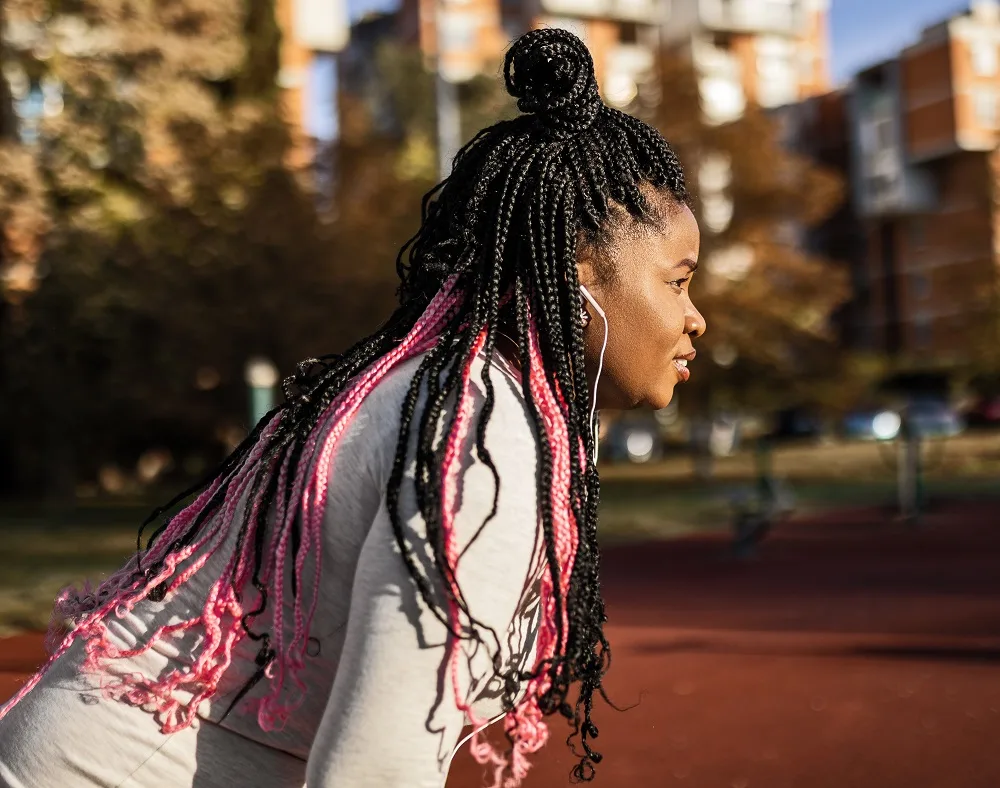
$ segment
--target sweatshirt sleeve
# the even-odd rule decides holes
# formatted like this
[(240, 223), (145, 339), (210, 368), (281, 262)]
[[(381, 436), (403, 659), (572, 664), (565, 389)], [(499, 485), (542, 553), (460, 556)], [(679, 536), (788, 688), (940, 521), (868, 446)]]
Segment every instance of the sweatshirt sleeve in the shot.
[[(456, 706), (451, 679), (445, 667), (447, 628), (425, 605), (402, 560), (384, 498), (363, 546), (354, 579), (345, 643), (329, 699), (307, 763), (307, 788), (440, 788), (445, 782), (451, 753), (467, 720)], [(495, 487), (492, 472), (474, 456), (474, 430), (464, 446), (455, 527), (461, 556), (456, 577), (472, 615), (484, 626), (480, 631), (486, 646), (463, 641), (464, 656), (460, 660), (461, 692), (480, 716), (500, 712), (492, 658), (497, 642), (485, 628), (492, 628), (499, 639), (502, 659), (524, 662), (530, 650), (531, 630), (525, 627), (525, 605), (538, 538), (536, 495), (536, 444), (527, 423), (523, 402), (498, 390), (498, 403), (487, 429), (486, 442), (501, 479), (496, 517), (484, 525), (492, 507)], [(439, 577), (434, 567), (423, 521), (416, 510), (411, 466), (401, 489), (400, 506), (404, 531), (423, 574), (430, 578), (436, 599), (443, 599)], [(476, 419), (482, 404), (481, 392), (475, 389)]]

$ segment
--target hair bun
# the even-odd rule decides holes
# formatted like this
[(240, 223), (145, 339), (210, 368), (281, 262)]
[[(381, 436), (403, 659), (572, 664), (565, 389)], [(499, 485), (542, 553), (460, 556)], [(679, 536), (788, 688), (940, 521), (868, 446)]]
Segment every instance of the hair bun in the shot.
[(546, 28), (528, 32), (515, 40), (506, 54), (504, 65), (504, 76), (508, 93), (517, 99), (517, 106), (522, 112), (534, 114), (544, 126), (561, 136), (568, 136), (587, 130), (604, 106), (595, 78), (593, 58), (585, 45), (577, 36), (563, 29)]

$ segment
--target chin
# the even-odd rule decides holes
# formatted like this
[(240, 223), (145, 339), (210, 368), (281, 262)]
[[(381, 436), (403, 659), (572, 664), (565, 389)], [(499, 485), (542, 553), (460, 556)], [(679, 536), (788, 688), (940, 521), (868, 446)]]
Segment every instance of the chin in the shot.
[(646, 404), (654, 410), (659, 410), (668, 406), (671, 402), (673, 398), (675, 389), (675, 385), (673, 383), (665, 385), (652, 396), (647, 399)]

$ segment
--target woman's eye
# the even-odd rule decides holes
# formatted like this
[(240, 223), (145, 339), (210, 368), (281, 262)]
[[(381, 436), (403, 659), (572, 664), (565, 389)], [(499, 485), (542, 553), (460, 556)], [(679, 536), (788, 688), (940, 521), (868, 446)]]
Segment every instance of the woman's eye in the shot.
[(672, 286), (681, 289), (685, 283), (689, 281), (689, 276), (681, 279), (675, 280), (667, 283)]

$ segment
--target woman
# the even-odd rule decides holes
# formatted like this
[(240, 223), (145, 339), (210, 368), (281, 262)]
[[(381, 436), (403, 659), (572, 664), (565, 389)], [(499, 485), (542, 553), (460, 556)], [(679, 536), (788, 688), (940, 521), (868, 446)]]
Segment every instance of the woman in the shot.
[[(526, 757), (546, 743), (548, 714), (565, 716), (582, 750), (574, 774), (587, 780), (600, 760), (591, 708), (610, 660), (599, 581), (596, 407), (665, 406), (684, 379), (704, 322), (688, 295), (700, 245), (680, 163), (656, 130), (601, 103), (589, 52), (566, 31), (546, 29), (519, 37), (505, 57), (505, 83), (525, 115), (485, 129), (458, 153), (451, 176), (425, 199), (421, 229), (399, 255), (400, 306), (381, 329), (342, 355), (306, 361), (286, 384), (287, 402), (273, 411), (184, 508), (153, 513), (160, 525), (145, 549), (95, 591), (60, 596), (51, 660), (1, 713), (0, 786), (75, 786), (442, 786), (463, 724), (477, 726), (471, 749), (496, 785), (517, 786), (528, 768)], [(496, 751), (480, 734), (486, 723), (502, 717), (508, 745)]]

